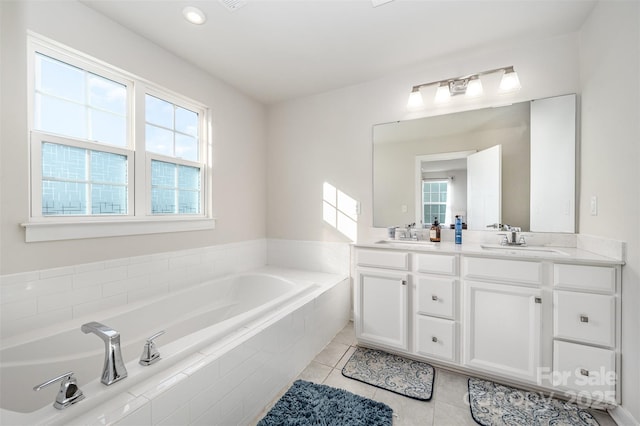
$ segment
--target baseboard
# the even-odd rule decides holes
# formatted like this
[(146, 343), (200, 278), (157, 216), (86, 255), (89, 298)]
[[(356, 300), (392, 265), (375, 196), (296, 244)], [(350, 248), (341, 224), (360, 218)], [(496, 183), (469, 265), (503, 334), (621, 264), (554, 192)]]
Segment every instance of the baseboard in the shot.
[(610, 415), (617, 425), (622, 426), (640, 426), (640, 422), (637, 421), (623, 406), (618, 406), (614, 408), (609, 410), (608, 411)]

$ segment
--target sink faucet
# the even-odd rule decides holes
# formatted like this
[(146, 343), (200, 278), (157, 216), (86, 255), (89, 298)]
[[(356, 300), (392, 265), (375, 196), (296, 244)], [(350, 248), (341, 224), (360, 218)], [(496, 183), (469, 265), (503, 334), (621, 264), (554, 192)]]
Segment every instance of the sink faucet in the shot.
[(86, 334), (91, 333), (95, 334), (103, 340), (105, 344), (105, 358), (101, 382), (106, 385), (110, 385), (120, 380), (125, 378), (128, 374), (123, 361), (121, 353), (120, 340), (120, 333), (107, 326), (97, 322), (91, 322), (81, 325), (81, 331)]
[(521, 227), (516, 227), (505, 224), (494, 223), (494, 224), (487, 225), (487, 228), (492, 228), (496, 229), (510, 232), (510, 239), (508, 234), (497, 234), (505, 237), (501, 240), (501, 245), (520, 246), (526, 246), (526, 241), (522, 234), (518, 240), (517, 232), (521, 232)]

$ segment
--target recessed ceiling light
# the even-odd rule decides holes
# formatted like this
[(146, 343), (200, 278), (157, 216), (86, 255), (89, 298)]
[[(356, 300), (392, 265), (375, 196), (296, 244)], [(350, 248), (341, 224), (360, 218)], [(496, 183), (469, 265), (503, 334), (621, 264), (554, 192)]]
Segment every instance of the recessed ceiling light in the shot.
[(199, 25), (203, 24), (206, 20), (206, 16), (203, 11), (193, 6), (188, 6), (183, 9), (183, 14), (186, 20), (193, 24)]

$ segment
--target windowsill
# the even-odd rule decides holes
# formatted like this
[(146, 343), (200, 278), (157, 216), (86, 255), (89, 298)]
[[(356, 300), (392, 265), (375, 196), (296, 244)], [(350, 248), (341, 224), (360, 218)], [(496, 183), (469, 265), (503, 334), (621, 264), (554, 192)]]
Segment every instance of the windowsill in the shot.
[(20, 225), (25, 228), (25, 242), (31, 242), (54, 241), (93, 238), (126, 236), (190, 231), (209, 230), (215, 228), (215, 218), (188, 218), (162, 217), (158, 218), (135, 220), (136, 219), (86, 221), (28, 222)]

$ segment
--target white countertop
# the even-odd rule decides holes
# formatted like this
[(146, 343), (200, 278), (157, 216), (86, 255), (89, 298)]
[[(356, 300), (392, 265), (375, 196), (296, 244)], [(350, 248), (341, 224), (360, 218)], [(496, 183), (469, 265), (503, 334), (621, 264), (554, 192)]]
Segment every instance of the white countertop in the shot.
[(449, 242), (431, 243), (427, 241), (377, 240), (373, 241), (354, 244), (356, 248), (367, 248), (384, 249), (445, 254), (456, 254), (517, 259), (542, 260), (549, 260), (561, 263), (577, 263), (605, 265), (623, 265), (625, 261), (596, 254), (585, 250), (572, 247), (540, 246), (529, 245), (523, 248), (517, 247), (501, 246), (497, 244), (469, 243), (456, 244)]

